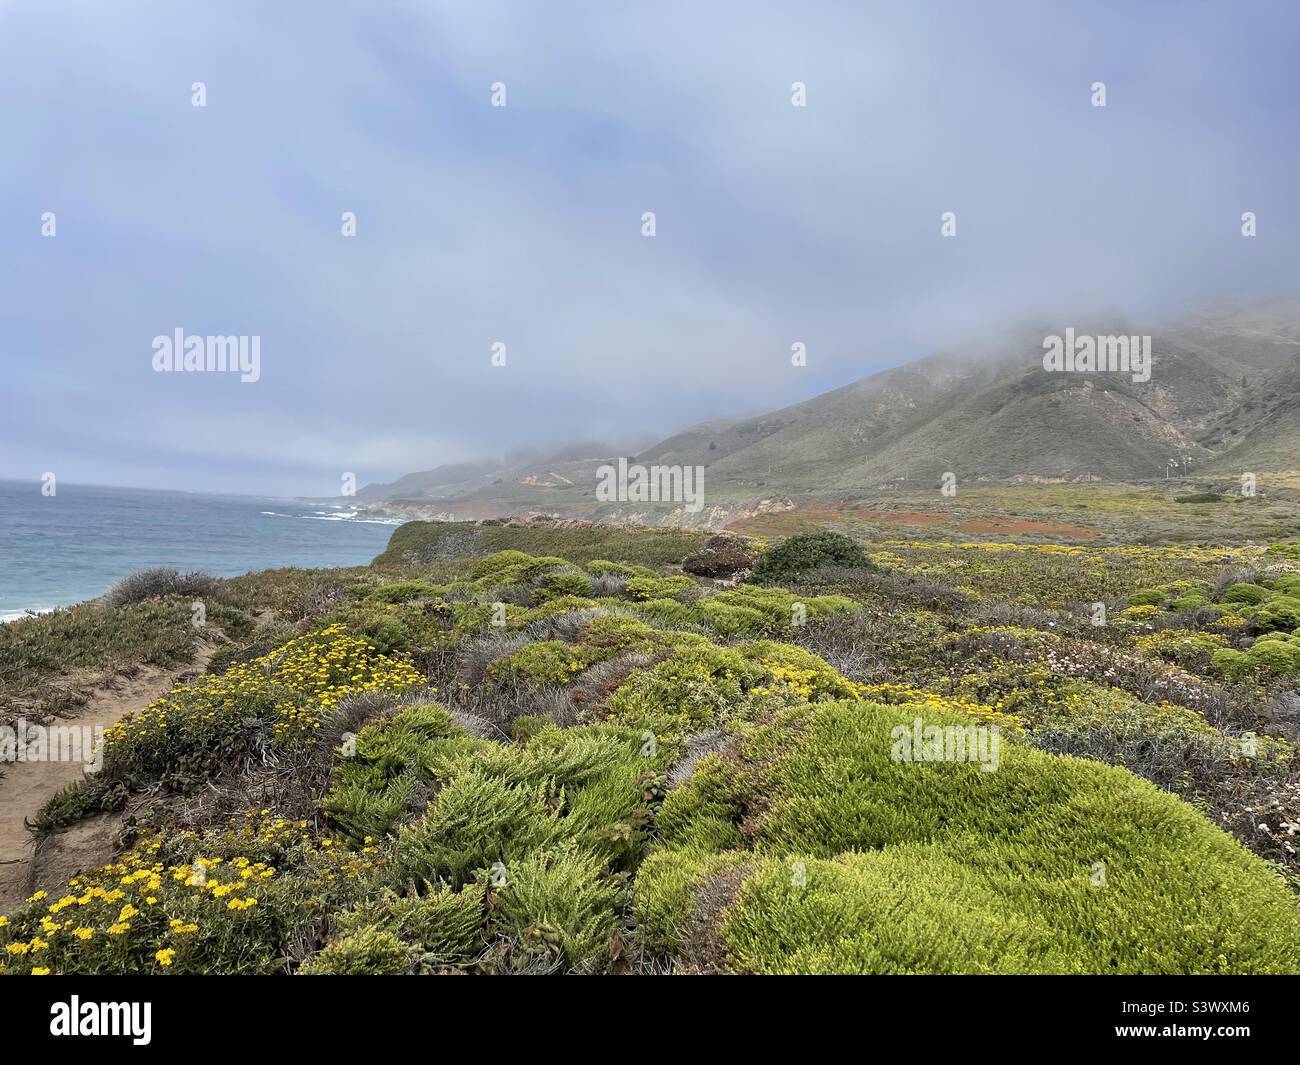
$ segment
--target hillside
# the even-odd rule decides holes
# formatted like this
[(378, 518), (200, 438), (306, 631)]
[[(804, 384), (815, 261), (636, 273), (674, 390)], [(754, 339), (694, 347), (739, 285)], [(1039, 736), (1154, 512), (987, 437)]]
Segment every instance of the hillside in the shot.
[[(1247, 470), (1284, 485), (1300, 466), (1300, 301), (1279, 298), (1252, 307), (1201, 311), (1167, 328), (1153, 330), (1151, 380), (1137, 383), (1129, 373), (1046, 372), (1042, 366), (1044, 329), (1020, 331), (1017, 338), (978, 356), (944, 353), (880, 373), (808, 400), (754, 417), (701, 422), (641, 451), (634, 459), (645, 464), (704, 466), (708, 508), (693, 522), (683, 514), (667, 518), (700, 525), (721, 524), (767, 497), (858, 497), (889, 490), (931, 492), (949, 471), (961, 486), (1027, 480), (1143, 483), (1165, 478), (1209, 476), (1232, 482)], [(580, 458), (561, 453), (544, 462), (502, 467), (473, 482), (457, 482), (435, 471), (364, 490), (363, 499), (382, 504), (404, 501), (411, 516), (478, 519), (533, 510), (607, 520), (664, 521), (667, 507), (601, 506), (595, 501), (596, 468), (612, 457)], [(1076, 328), (1076, 334), (1139, 335), (1145, 331), (1135, 322), (1101, 321)]]

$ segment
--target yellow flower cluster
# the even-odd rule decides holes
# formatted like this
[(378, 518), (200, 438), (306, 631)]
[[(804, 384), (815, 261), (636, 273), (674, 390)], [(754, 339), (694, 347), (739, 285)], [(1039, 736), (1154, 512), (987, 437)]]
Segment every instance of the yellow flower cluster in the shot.
[(754, 695), (769, 695), (791, 693), (802, 699), (812, 701), (814, 694), (815, 682), (818, 676), (818, 671), (814, 669), (804, 670), (784, 665), (770, 659), (761, 659), (760, 664), (773, 678), (773, 687), (757, 687), (751, 690)]
[(125, 958), (155, 959), (160, 967), (184, 971), (194, 950), (231, 949), (229, 944), (256, 941), (267, 922), (249, 921), (261, 907), (278, 914), (287, 890), (304, 892), (308, 898), (323, 897), (334, 885), (372, 875), (378, 851), (369, 842), (357, 853), (312, 836), (307, 821), (274, 817), (269, 810), (251, 810), (222, 829), (181, 830), (145, 839), (114, 862), (72, 879), (59, 898), (40, 891), (26, 899), (26, 908), (0, 918), (0, 959), (22, 962), (21, 972), (35, 972), (34, 965), (60, 972), (120, 971)]
[(906, 685), (889, 683), (871, 684), (848, 682), (856, 694), (862, 699), (887, 705), (905, 705), (950, 712), (954, 711), (963, 713), (1020, 733), (1026, 732), (1024, 720), (1013, 714), (1006, 713), (993, 706)]
[(106, 730), (103, 743), (106, 752), (127, 739), (164, 738), (169, 729), (206, 723), (219, 727), (228, 722), (233, 725), (252, 711), (269, 718), (280, 741), (301, 737), (320, 727), (322, 713), (353, 694), (376, 689), (399, 691), (421, 682), (424, 677), (407, 662), (378, 654), (366, 640), (348, 634), (343, 625), (332, 625), (318, 632), (295, 638), (265, 657), (232, 666), (224, 675), (203, 677), (163, 698)]
[(1136, 559), (1182, 560), (1196, 562), (1221, 563), (1256, 558), (1265, 552), (1263, 548), (1250, 546), (1242, 548), (1173, 546), (1169, 547), (1128, 545), (1114, 546), (1091, 546), (997, 542), (920, 541), (888, 540), (881, 542), (882, 546), (929, 550), (952, 549), (992, 553), (1011, 552), (1067, 556), (1092, 555)]

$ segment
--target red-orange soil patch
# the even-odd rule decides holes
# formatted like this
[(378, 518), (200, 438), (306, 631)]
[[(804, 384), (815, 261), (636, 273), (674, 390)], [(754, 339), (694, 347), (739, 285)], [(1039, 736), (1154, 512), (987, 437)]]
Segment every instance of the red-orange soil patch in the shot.
[(1096, 529), (1055, 522), (1035, 521), (1026, 519), (1008, 518), (985, 518), (963, 522), (959, 527), (960, 532), (971, 535), (1044, 536), (1083, 540), (1094, 540), (1099, 533)]
[(864, 521), (888, 524), (928, 526), (938, 526), (947, 524), (953, 515), (945, 512), (932, 512), (860, 511), (854, 510), (854, 515)]

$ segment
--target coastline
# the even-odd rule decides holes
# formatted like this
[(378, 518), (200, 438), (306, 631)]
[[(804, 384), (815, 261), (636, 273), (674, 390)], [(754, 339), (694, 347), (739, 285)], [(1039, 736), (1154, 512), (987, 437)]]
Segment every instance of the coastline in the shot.
[(70, 484), (59, 484), (57, 496), (43, 496), (35, 483), (0, 482), (0, 625), (96, 602), (120, 577), (158, 565), (230, 578), (261, 570), (284, 568), (334, 568), (364, 565), (383, 552), (401, 517), (370, 513), (349, 501), (303, 497), (239, 496)]

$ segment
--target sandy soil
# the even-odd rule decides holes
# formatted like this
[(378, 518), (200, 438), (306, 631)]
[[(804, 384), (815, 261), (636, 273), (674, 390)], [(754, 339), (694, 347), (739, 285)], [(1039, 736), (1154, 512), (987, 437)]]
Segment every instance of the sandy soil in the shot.
[[(56, 791), (84, 777), (83, 767), (80, 762), (50, 761), (5, 763), (0, 781), (0, 913), (8, 910), (28, 896), (36, 887), (49, 887), (34, 880), (57, 876), (61, 880), (81, 869), (104, 863), (112, 856), (112, 842), (117, 819), (112, 814), (94, 818), (49, 839), (35, 856), (32, 837), (24, 825)], [(132, 677), (118, 675), (93, 692), (80, 714), (52, 724), (81, 727), (107, 727), (169, 691), (184, 674), (204, 671), (218, 644), (199, 644), (194, 660), (180, 669), (168, 670), (144, 666)]]

